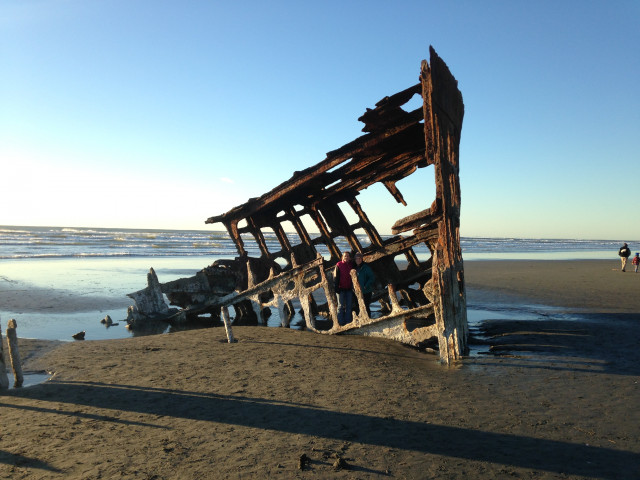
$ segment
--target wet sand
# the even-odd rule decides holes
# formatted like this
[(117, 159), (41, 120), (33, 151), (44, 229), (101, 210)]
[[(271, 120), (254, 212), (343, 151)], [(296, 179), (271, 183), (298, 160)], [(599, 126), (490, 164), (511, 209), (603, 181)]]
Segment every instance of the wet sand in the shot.
[(628, 266), (626, 272), (620, 272), (620, 260), (542, 261), (512, 261), (508, 260), (496, 261), (473, 261), (465, 262), (465, 275), (468, 289), (472, 290), (472, 295), (479, 290), (488, 301), (507, 302), (536, 302), (541, 304), (558, 306), (575, 311), (589, 311), (593, 313), (640, 313), (640, 273), (634, 273), (632, 268)]
[(391, 341), (354, 336), (328, 336), (281, 328), (233, 327), (238, 343), (228, 345), (222, 328), (104, 341), (69, 342), (57, 348), (35, 352), (38, 341), (22, 341), (25, 369), (54, 371), (52, 381), (1, 395), (0, 478), (129, 478), (182, 479), (211, 478), (428, 478), (625, 479), (640, 478), (639, 402), (640, 274), (615, 272), (618, 262), (552, 262), (466, 262), (469, 303), (480, 307), (500, 304), (557, 305), (561, 312), (535, 320), (487, 319), (472, 342), (483, 352), (448, 368), (438, 364), (435, 357)]

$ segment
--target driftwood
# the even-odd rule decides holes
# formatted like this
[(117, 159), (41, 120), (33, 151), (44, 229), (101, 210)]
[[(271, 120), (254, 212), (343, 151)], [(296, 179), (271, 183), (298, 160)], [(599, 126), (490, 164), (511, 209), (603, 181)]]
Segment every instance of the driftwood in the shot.
[[(236, 312), (234, 323), (251, 319), (261, 324), (273, 309), (279, 311), (281, 326), (288, 326), (295, 305), (300, 305), (307, 329), (322, 334), (357, 334), (381, 336), (419, 347), (437, 348), (442, 362), (453, 362), (466, 352), (468, 336), (464, 274), (459, 235), (460, 215), (459, 149), (464, 107), (457, 82), (435, 51), (430, 47), (430, 62), (422, 61), (419, 83), (381, 100), (360, 117), (365, 134), (336, 150), (329, 152), (324, 160), (314, 166), (295, 172), (290, 179), (263, 195), (206, 220), (206, 224), (223, 224), (235, 245), (239, 256), (235, 259), (217, 261), (193, 277), (159, 285), (172, 305), (179, 306), (188, 318), (205, 314), (217, 319), (231, 305)], [(383, 239), (357, 199), (358, 193), (374, 184), (382, 184), (395, 201), (408, 206), (397, 183), (420, 169), (431, 166), (434, 170), (436, 196), (393, 224), (391, 238)], [(367, 313), (357, 280), (354, 290), (359, 312), (348, 325), (339, 326), (331, 271), (346, 245), (348, 250), (360, 251), (376, 276), (377, 284), (372, 298), (383, 307), (372, 319)], [(421, 97), (422, 106), (407, 112), (402, 108), (415, 96)], [(420, 260), (414, 250), (417, 245), (425, 245), (431, 255), (427, 260)], [(265, 239), (265, 233), (274, 234), (280, 245), (271, 250)], [(259, 249), (260, 257), (250, 257), (246, 241)], [(318, 234), (307, 231), (307, 225), (316, 226)]]
[(2, 338), (1, 325), (0, 326), (0, 390), (5, 390), (9, 388), (9, 382), (7, 374), (7, 369), (4, 356), (4, 342)]
[(14, 375), (14, 388), (22, 387), (24, 379), (19, 351), (17, 333), (16, 334), (17, 323), (15, 319), (10, 319), (8, 323), (7, 332), (8, 347), (10, 360)]

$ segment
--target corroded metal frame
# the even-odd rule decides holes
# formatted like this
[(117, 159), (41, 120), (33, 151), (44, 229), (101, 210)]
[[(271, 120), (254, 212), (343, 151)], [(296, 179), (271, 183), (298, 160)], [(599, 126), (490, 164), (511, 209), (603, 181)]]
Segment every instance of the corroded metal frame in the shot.
[[(459, 358), (466, 351), (468, 334), (463, 263), (459, 236), (460, 214), (459, 147), (464, 108), (457, 82), (435, 51), (430, 47), (430, 62), (422, 61), (419, 83), (380, 101), (358, 119), (364, 123), (364, 135), (336, 150), (328, 153), (326, 159), (314, 166), (294, 173), (293, 177), (260, 197), (251, 199), (223, 214), (207, 218), (206, 224), (223, 224), (234, 242), (241, 259), (246, 259), (248, 281), (245, 288), (221, 297), (212, 297), (205, 303), (221, 307), (249, 300), (259, 319), (265, 306), (277, 306), (283, 326), (289, 325), (286, 306), (297, 300), (303, 308), (307, 329), (326, 334), (345, 333), (382, 336), (417, 346), (437, 342), (441, 360), (448, 363)], [(375, 183), (382, 183), (396, 201), (407, 205), (396, 183), (418, 170), (432, 165), (434, 169), (436, 197), (429, 207), (399, 220), (392, 227), (393, 238), (383, 239), (357, 200), (359, 192)], [(383, 314), (371, 319), (363, 307), (349, 325), (339, 326), (330, 271), (341, 256), (340, 241), (346, 241), (351, 250), (362, 252), (381, 286), (374, 294), (383, 307)], [(327, 329), (317, 328), (314, 311), (318, 308), (318, 295), (326, 300), (325, 312), (332, 325)], [(269, 251), (263, 232), (268, 229), (274, 232), (280, 246), (279, 251)], [(256, 242), (262, 256), (250, 260), (245, 243), (247, 237)], [(432, 257), (421, 262), (413, 249), (418, 244), (426, 244)], [(408, 112), (401, 108), (416, 95), (422, 96), (422, 107)], [(292, 224), (300, 243), (293, 244), (283, 226), (284, 221)], [(305, 228), (305, 215), (317, 227), (319, 234), (313, 235)], [(355, 231), (364, 231), (370, 243), (363, 247)], [(342, 208), (350, 208), (358, 219), (350, 223)], [(355, 280), (355, 295), (360, 307), (364, 306), (360, 289)], [(395, 260), (402, 256), (407, 266), (401, 269)], [(329, 253), (325, 259), (317, 252), (320, 246)]]

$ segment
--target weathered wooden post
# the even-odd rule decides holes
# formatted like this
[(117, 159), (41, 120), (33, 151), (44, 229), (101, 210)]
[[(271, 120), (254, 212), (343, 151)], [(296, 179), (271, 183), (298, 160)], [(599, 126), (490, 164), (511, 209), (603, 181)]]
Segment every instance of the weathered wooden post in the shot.
[(14, 375), (14, 388), (22, 387), (24, 379), (20, 357), (19, 352), (17, 333), (16, 333), (17, 323), (15, 319), (10, 319), (8, 323), (7, 332), (7, 337), (10, 360)]
[(6, 366), (4, 358), (4, 342), (2, 338), (1, 325), (0, 326), (0, 390), (5, 390), (9, 388), (9, 382), (8, 377), (6, 371)]
[(236, 341), (234, 338), (231, 327), (229, 314), (228, 309), (226, 305), (222, 307), (222, 313), (223, 321), (228, 341), (228, 343), (235, 343)]

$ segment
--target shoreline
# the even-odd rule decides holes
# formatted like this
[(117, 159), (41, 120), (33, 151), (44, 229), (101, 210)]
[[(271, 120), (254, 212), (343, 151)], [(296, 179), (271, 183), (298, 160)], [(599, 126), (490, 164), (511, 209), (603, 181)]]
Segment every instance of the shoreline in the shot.
[[(69, 268), (67, 275), (60, 271), (57, 262), (45, 268), (37, 268), (41, 275), (39, 284), (26, 282), (30, 271), (5, 269), (0, 279), (0, 323), (14, 317), (18, 323), (18, 335), (25, 338), (69, 341), (74, 333), (86, 329), (88, 339), (131, 338), (132, 334), (124, 328), (127, 307), (134, 303), (126, 294), (145, 287), (149, 261), (145, 259), (135, 263), (109, 262), (74, 262), (60, 264)], [(476, 310), (500, 310), (505, 306), (528, 311), (552, 307), (568, 313), (640, 313), (640, 274), (619, 272), (619, 263), (607, 260), (472, 260), (465, 262), (465, 278), (470, 319), (478, 317)], [(185, 265), (178, 257), (154, 266), (161, 282), (194, 274), (205, 259), (189, 259)], [(100, 322), (107, 314), (119, 325), (106, 329)]]
[[(625, 273), (620, 272), (619, 262), (608, 260), (500, 260), (469, 260), (464, 263), (466, 289), (497, 293), (497, 298), (509, 298), (537, 300), (541, 303), (563, 307), (602, 311), (640, 312), (640, 296), (636, 294), (640, 281), (640, 275), (633, 272), (630, 266)], [(99, 311), (123, 306), (132, 302), (126, 294), (146, 287), (146, 274), (151, 266), (155, 269), (160, 281), (164, 282), (193, 274), (207, 265), (201, 261), (194, 263), (193, 259), (189, 259), (192, 268), (175, 268), (180, 262), (180, 257), (171, 257), (173, 268), (155, 266), (147, 259), (142, 260), (145, 266), (129, 273), (108, 268), (87, 279), (83, 277), (63, 282), (58, 278), (44, 284), (29, 282), (23, 272), (22, 278), (13, 278), (10, 271), (0, 275), (0, 311), (16, 311), (28, 313), (65, 313)], [(120, 278), (114, 275), (125, 276), (126, 286), (119, 285)], [(104, 277), (105, 285), (97, 284)]]

